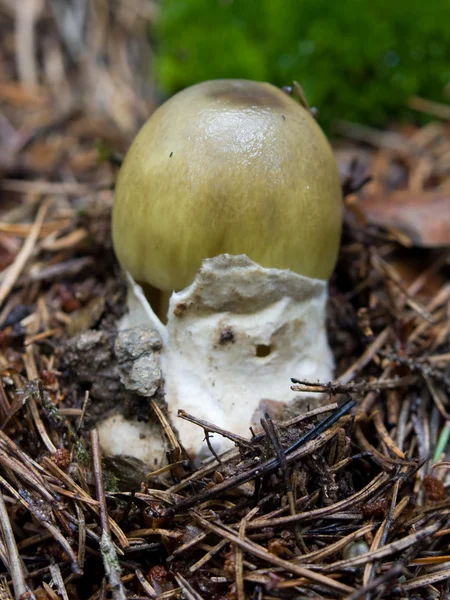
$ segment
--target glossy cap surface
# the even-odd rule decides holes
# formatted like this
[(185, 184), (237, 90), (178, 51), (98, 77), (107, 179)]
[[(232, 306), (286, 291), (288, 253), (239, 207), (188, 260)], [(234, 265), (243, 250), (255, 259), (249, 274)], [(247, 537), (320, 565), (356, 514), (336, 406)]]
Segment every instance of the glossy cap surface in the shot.
[(183, 90), (159, 107), (139, 132), (128, 152), (118, 178), (113, 213), (113, 242), (120, 262), (136, 280), (148, 283), (161, 290), (181, 290), (191, 283), (203, 260), (225, 253), (235, 255), (244, 254), (263, 267), (290, 270), (312, 278), (327, 279), (334, 268), (340, 241), (342, 214), (342, 194), (337, 168), (329, 142), (309, 112), (281, 90), (269, 84), (243, 80), (217, 80), (202, 83)]

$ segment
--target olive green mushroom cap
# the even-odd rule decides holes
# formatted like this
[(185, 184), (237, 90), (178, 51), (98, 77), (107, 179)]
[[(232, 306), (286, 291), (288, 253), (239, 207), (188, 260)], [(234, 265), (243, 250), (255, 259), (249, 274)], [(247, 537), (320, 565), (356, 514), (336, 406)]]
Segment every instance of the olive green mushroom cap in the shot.
[(342, 215), (342, 193), (337, 167), (328, 140), (309, 112), (281, 90), (269, 84), (243, 80), (214, 80), (195, 85), (180, 92), (157, 109), (140, 131), (129, 149), (118, 178), (112, 220), (113, 243), (120, 263), (136, 280), (166, 291), (181, 290), (191, 283), (203, 260), (225, 253), (235, 255), (244, 254), (263, 267), (285, 269), (313, 278), (328, 279), (335, 265), (340, 239)]

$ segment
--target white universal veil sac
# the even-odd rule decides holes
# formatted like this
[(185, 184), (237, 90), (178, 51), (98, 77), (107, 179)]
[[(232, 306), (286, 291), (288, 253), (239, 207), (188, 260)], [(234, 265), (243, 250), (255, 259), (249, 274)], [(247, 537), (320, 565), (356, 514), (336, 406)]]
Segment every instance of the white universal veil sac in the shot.
[[(327, 296), (327, 282), (305, 277), (288, 270), (264, 269), (244, 255), (234, 256), (225, 254), (204, 261), (192, 285), (170, 297), (167, 325), (163, 325), (148, 303), (140, 287), (129, 278), (129, 310), (120, 323), (121, 330), (138, 325), (152, 328), (159, 332), (162, 340), (160, 359), (168, 414), (182, 444), (191, 457), (198, 459), (210, 455), (201, 428), (176, 416), (180, 409), (238, 435), (250, 438), (250, 426), (256, 427), (267, 406), (287, 408), (295, 396), (290, 388), (291, 377), (324, 381), (332, 379), (333, 358), (328, 344), (325, 327), (325, 315)], [(141, 459), (154, 462), (155, 454), (164, 452), (163, 445), (153, 442), (148, 458), (137, 443), (136, 451)], [(120, 419), (112, 437), (117, 440), (117, 454), (124, 452), (120, 427), (129, 432), (130, 424)], [(216, 435), (211, 440), (217, 452), (230, 448), (231, 441)], [(304, 395), (305, 403), (319, 404), (321, 399), (310, 394)], [(106, 443), (106, 433), (99, 429), (109, 453), (115, 454), (114, 444)], [(109, 441), (112, 434), (111, 420), (107, 428)], [(128, 452), (133, 453), (133, 444), (129, 444)]]

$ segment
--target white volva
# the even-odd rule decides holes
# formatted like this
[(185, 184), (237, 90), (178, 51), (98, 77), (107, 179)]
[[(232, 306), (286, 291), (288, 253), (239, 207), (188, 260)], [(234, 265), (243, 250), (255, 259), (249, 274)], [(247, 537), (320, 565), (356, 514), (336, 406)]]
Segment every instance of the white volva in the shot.
[[(209, 454), (201, 428), (177, 417), (179, 409), (245, 437), (250, 437), (249, 426), (257, 426), (262, 413), (261, 404), (270, 401), (288, 403), (295, 397), (290, 388), (290, 377), (327, 381), (332, 377), (333, 361), (325, 332), (326, 281), (304, 277), (290, 271), (263, 268), (244, 256), (221, 255), (204, 261), (192, 285), (170, 298), (167, 326), (162, 325), (136, 284), (129, 289), (131, 311), (122, 321), (121, 328), (145, 324), (158, 330), (162, 336), (161, 365), (164, 379), (165, 398), (172, 423), (178, 431), (181, 442), (191, 456), (198, 458)], [(137, 439), (135, 451), (130, 443), (127, 452), (153, 464), (157, 450), (153, 444), (150, 457), (143, 456)], [(230, 443), (216, 435), (212, 441), (217, 450), (225, 450)], [(108, 439), (108, 453), (123, 454), (123, 444), (115, 449)], [(308, 396), (309, 401), (317, 402), (317, 397)], [(114, 437), (121, 438), (120, 430), (116, 430)]]

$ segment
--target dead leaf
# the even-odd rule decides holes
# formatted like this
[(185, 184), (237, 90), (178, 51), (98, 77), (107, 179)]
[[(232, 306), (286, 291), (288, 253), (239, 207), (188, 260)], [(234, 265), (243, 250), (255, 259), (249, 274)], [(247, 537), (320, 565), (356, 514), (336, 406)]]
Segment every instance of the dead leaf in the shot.
[(390, 229), (397, 230), (410, 239), (413, 245), (424, 247), (437, 247), (450, 246), (450, 195), (436, 191), (423, 191), (419, 193), (406, 190), (401, 190), (390, 193), (368, 196), (360, 199), (359, 205), (369, 222)]

